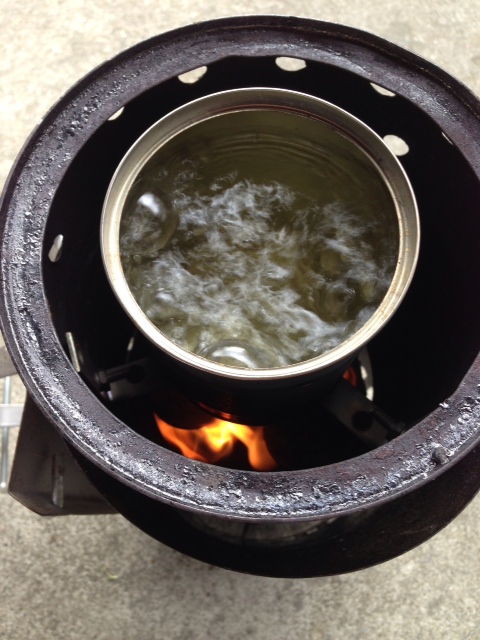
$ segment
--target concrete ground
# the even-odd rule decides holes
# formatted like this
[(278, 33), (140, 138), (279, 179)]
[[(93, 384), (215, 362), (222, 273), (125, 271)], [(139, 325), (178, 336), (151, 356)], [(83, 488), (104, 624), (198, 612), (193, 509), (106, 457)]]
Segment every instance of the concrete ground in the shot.
[[(475, 500), (449, 527), (419, 548), (381, 566), (350, 575), (322, 579), (288, 580), (246, 576), (207, 566), (183, 556), (146, 536), (119, 516), (91, 516), (44, 519), (28, 511), (6, 494), (0, 494), (0, 639), (133, 640), (239, 639), (381, 640), (475, 640), (480, 638), (480, 557), (477, 533), (480, 522), (480, 497)], [(158, 33), (199, 20), (228, 15), (264, 13), (296, 15), (343, 23), (368, 30), (394, 41), (436, 62), (480, 94), (480, 23), (477, 0), (461, 0), (456, 3), (440, 0), (386, 0), (382, 3), (367, 3), (362, 0), (244, 0), (240, 2), (177, 0), (173, 2), (154, 0), (91, 0), (26, 0), (22, 3), (0, 0), (1, 29), (0, 50), (0, 186), (27, 135), (45, 112), (69, 86), (95, 66), (130, 45)]]

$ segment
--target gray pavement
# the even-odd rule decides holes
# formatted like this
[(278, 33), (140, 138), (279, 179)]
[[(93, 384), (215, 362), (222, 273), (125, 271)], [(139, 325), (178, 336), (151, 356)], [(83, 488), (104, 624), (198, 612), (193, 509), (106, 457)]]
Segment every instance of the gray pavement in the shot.
[[(241, 575), (204, 565), (173, 551), (146, 536), (119, 516), (90, 516), (47, 519), (35, 515), (6, 495), (0, 493), (0, 639), (133, 640), (241, 639), (378, 640), (476, 640), (480, 638), (480, 556), (477, 535), (480, 519), (479, 497), (448, 527), (425, 545), (383, 565), (354, 574), (322, 579), (278, 580)], [(305, 16), (353, 25), (386, 37), (436, 62), (480, 94), (480, 21), (477, 0), (439, 1), (387, 0), (381, 4), (354, 0), (296, 2), (284, 0), (245, 0), (240, 3), (204, 1), (201, 5), (184, 0), (169, 3), (150, 0), (124, 1), (45, 0), (41, 2), (0, 0), (1, 30), (0, 55), (0, 186), (27, 135), (53, 102), (86, 72), (126, 47), (155, 34), (199, 20), (228, 15), (266, 13)], [(21, 385), (16, 384), (16, 397), (22, 397)]]

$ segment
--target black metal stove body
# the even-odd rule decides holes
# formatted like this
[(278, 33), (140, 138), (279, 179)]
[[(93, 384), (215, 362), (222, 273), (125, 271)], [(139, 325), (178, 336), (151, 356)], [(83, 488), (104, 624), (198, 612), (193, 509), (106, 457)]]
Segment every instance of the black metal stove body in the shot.
[[(37, 427), (56, 434), (51, 447), (44, 443), (46, 493), (38, 510), (48, 512), (103, 510), (96, 495), (90, 510), (85, 487), (77, 491), (76, 506), (68, 506), (69, 481), (74, 495), (80, 483), (68, 461), (71, 454), (108, 504), (156, 538), (199, 559), (237, 570), (273, 576), (327, 575), (362, 568), (398, 555), (433, 535), (458, 513), (480, 488), (480, 399), (480, 307), (475, 285), (480, 279), (480, 103), (465, 87), (436, 67), (379, 38), (345, 27), (301, 19), (257, 16), (219, 20), (183, 28), (142, 43), (101, 66), (79, 83), (54, 107), (29, 139), (12, 171), (3, 196), (1, 265), (2, 327), (7, 346), (31, 397), (19, 440), (31, 445), (30, 435)], [(392, 133), (407, 142), (410, 151), (400, 158), (416, 194), (421, 217), (422, 239), (419, 265), (409, 293), (391, 322), (368, 346), (375, 374), (375, 403), (410, 427), (407, 432), (375, 450), (332, 464), (293, 471), (264, 473), (231, 470), (189, 460), (143, 437), (128, 426), (119, 412), (100, 400), (70, 362), (66, 335), (74, 336), (84, 379), (121, 361), (133, 331), (130, 323), (120, 310), (108, 286), (101, 263), (98, 233), (101, 207), (110, 178), (126, 150), (149, 125), (174, 108), (190, 100), (219, 90), (251, 86), (271, 86), (303, 91), (328, 100), (358, 117), (383, 137)], [(10, 490), (30, 506), (24, 466), (18, 453)], [(305, 60), (305, 69), (285, 72), (275, 62), (281, 56)], [(196, 83), (185, 84), (177, 76), (205, 64), (207, 71)], [(60, 234), (64, 239), (61, 253), (50, 249)], [(387, 88), (394, 96), (380, 94), (370, 83)], [(140, 340), (137, 357), (147, 356)], [(123, 106), (125, 110), (116, 119), (108, 120)], [(49, 481), (54, 488), (53, 508)]]

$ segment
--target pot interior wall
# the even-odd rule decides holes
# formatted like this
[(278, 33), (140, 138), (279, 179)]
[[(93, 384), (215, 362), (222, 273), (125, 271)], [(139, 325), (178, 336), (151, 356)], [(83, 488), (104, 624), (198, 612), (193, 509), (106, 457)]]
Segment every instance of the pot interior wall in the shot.
[[(480, 280), (480, 218), (477, 214), (480, 187), (468, 164), (460, 153), (444, 136), (438, 126), (417, 107), (398, 96), (386, 96), (377, 92), (369, 82), (349, 72), (309, 61), (306, 68), (293, 72), (281, 70), (272, 58), (229, 58), (210, 65), (205, 75), (197, 83), (185, 84), (176, 77), (147, 91), (128, 104), (117, 119), (105, 122), (92, 136), (76, 157), (58, 189), (50, 214), (45, 234), (44, 275), (48, 302), (59, 339), (66, 349), (66, 332), (72, 332), (78, 344), (84, 373), (88, 379), (99, 369), (124, 363), (127, 345), (135, 330), (113, 295), (105, 275), (100, 255), (99, 232), (101, 210), (107, 188), (114, 171), (124, 154), (141, 133), (170, 110), (200, 96), (226, 89), (253, 86), (273, 86), (310, 93), (340, 106), (362, 120), (381, 136), (395, 134), (408, 143), (409, 152), (400, 158), (413, 187), (419, 207), (422, 235), (419, 264), (411, 287), (397, 314), (369, 345), (375, 380), (375, 403), (389, 414), (411, 426), (430, 412), (456, 389), (480, 349), (480, 308), (476, 300), (475, 284)], [(110, 405), (106, 405), (129, 425), (149, 436), (149, 428), (142, 430), (142, 403)], [(304, 462), (308, 467), (363, 454), (363, 445), (346, 440), (339, 444), (334, 456)], [(61, 258), (53, 264), (48, 258), (48, 252), (57, 234), (65, 236)], [(154, 348), (139, 335), (131, 359), (148, 356)]]

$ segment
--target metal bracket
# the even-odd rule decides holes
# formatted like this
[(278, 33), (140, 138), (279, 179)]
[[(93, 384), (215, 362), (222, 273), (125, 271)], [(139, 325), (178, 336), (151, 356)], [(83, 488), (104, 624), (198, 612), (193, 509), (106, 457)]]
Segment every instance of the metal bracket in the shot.
[(322, 400), (323, 406), (338, 420), (361, 440), (371, 448), (375, 448), (384, 444), (390, 439), (403, 432), (406, 426), (395, 421), (363, 394), (342, 378), (335, 386)]
[(31, 510), (41, 515), (102, 514), (115, 513), (115, 511), (92, 485), (78, 465), (64, 440), (27, 395), (9, 486), (9, 491), (11, 495)]

